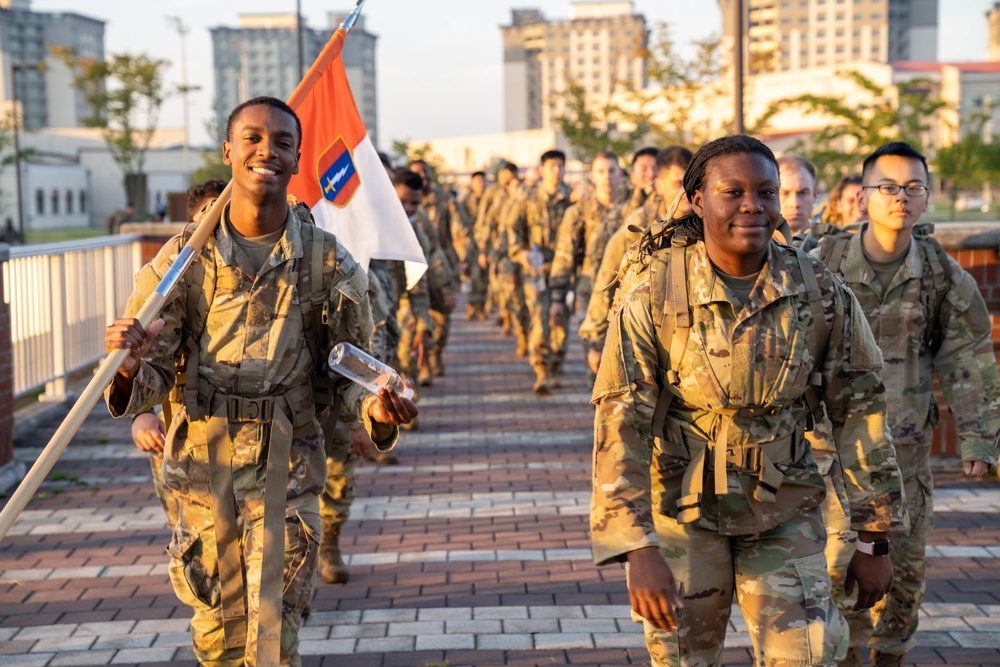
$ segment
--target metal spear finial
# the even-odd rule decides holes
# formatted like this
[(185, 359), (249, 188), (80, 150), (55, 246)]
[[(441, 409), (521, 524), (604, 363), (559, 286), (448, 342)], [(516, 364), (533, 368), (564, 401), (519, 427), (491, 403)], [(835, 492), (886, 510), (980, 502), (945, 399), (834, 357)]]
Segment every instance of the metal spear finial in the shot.
[(358, 0), (355, 7), (349, 15), (345, 18), (340, 27), (344, 29), (345, 32), (349, 32), (352, 29), (361, 13), (361, 12), (366, 0)]

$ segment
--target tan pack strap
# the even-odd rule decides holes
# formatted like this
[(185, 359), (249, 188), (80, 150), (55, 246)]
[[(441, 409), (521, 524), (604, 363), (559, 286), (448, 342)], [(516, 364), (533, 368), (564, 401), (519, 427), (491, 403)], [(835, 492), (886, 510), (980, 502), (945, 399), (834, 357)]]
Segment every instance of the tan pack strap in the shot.
[(263, 549), (259, 587), (260, 597), (257, 630), (257, 649), (256, 664), (260, 666), (278, 665), (280, 661), (280, 642), (282, 619), (282, 593), (284, 574), (285, 536), (285, 511), (287, 496), (290, 452), (292, 440), (292, 425), (283, 410), (277, 410), (271, 423), (264, 498)]
[(712, 442), (708, 445), (712, 452), (712, 460), (714, 479), (715, 495), (720, 496), (728, 494), (727, 467), (726, 463), (728, 444), (729, 428), (733, 421), (730, 417), (724, 416), (720, 420), (721, 424)]
[[(829, 339), (829, 330), (814, 267), (806, 253), (799, 248), (795, 248), (799, 269), (806, 292), (813, 319), (813, 351), (815, 367), (808, 377), (808, 386), (804, 395), (809, 412), (809, 417), (806, 430), (812, 430), (822, 411), (822, 400), (823, 374), (817, 369), (821, 367)], [(838, 246), (843, 242), (840, 252), (846, 251), (848, 238), (837, 238)], [(837, 270), (832, 264), (831, 270)], [(833, 249), (837, 253), (837, 246)]]
[[(295, 387), (280, 395), (254, 398), (229, 395), (218, 392), (209, 382), (201, 382), (199, 388), (197, 403), (212, 414), (216, 412), (220, 403), (226, 406), (226, 418), (232, 422), (270, 423), (280, 411), (287, 417), (294, 428), (306, 427), (315, 417), (315, 405), (313, 399), (312, 388), (310, 384)], [(189, 419), (197, 422), (198, 418), (189, 413)]]
[(219, 575), (225, 648), (245, 647), (247, 636), (246, 598), (243, 584), (244, 568), (240, 552), (241, 536), (238, 528), (233, 485), (232, 465), (227, 407), (225, 402), (219, 402), (208, 420), (206, 432), (210, 456), (210, 477), (215, 538)]
[(682, 493), (677, 502), (678, 513), (676, 520), (681, 524), (688, 524), (693, 523), (702, 517), (703, 513), (702, 506), (702, 495), (705, 460), (707, 455), (707, 447), (700, 447), (695, 452), (683, 476), (681, 486)]
[(781, 234), (785, 241), (784, 245), (791, 246), (793, 242), (793, 235), (788, 224), (786, 219), (780, 215), (778, 224), (775, 231)]
[(668, 298), (664, 305), (664, 312), (673, 316), (677, 319), (675, 326), (681, 328), (690, 328), (691, 324), (686, 277), (686, 237), (680, 234), (675, 234), (672, 239), (670, 251), (670, 264), (669, 268), (670, 274)]

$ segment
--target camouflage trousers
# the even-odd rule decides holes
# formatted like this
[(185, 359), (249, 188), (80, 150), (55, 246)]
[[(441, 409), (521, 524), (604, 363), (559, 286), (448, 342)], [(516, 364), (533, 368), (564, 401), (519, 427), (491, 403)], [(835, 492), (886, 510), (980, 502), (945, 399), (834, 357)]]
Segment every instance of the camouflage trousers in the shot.
[(507, 316), (515, 333), (518, 338), (527, 338), (528, 326), (528, 313), (525, 301), (525, 289), (521, 281), (519, 266), (508, 259), (501, 259), (498, 266), (497, 297), (497, 304), (502, 316)]
[(474, 260), (470, 264), (470, 277), (472, 289), (468, 297), (468, 304), (479, 308), (485, 305), (488, 287), (488, 271), (483, 270)]
[(443, 352), (449, 338), (451, 325), (450, 316), (450, 312), (436, 310), (432, 308), (429, 312), (434, 324), (433, 338), (434, 340), (434, 350), (437, 354)]
[[(260, 602), (259, 586), (263, 551), (263, 518), (244, 522), (240, 549), (246, 585), (247, 645), (226, 649), (225, 644), (218, 563), (211, 503), (184, 502), (180, 506), (179, 521), (167, 550), (170, 556), (169, 576), (177, 597), (194, 610), (191, 628), (195, 656), (200, 664), (212, 667), (256, 667), (256, 632)], [(310, 494), (287, 501), (285, 516), (285, 544), (280, 645), (280, 667), (302, 667), (298, 652), (298, 635), (302, 612), (310, 599), (316, 583), (320, 521), (317, 495)]]
[(683, 525), (664, 515), (653, 514), (662, 554), (673, 572), (685, 608), (677, 610), (681, 629), (673, 634), (661, 631), (644, 622), (645, 641), (654, 667), (700, 667), (720, 664), (734, 597), (743, 615), (755, 650), (755, 664), (776, 667), (834, 664), (847, 653), (846, 625), (830, 597), (830, 581), (823, 552), (825, 534), (819, 507), (801, 511), (797, 518), (758, 535), (726, 536), (691, 525)]
[(528, 339), (529, 360), (533, 368), (546, 372), (553, 364), (561, 364), (565, 356), (566, 329), (565, 324), (558, 326), (551, 319), (550, 312), (552, 292), (548, 290), (536, 290), (529, 284), (524, 284), (524, 292), (529, 320)]
[(322, 522), (323, 533), (338, 532), (350, 516), (350, 508), (356, 496), (356, 458), (351, 447), (349, 432), (343, 424), (339, 423), (327, 449), (327, 473), (325, 489), (320, 496), (320, 514)]
[(866, 646), (873, 629), (870, 610), (853, 611), (857, 595), (846, 597), (845, 584), (848, 567), (856, 549), (857, 533), (851, 529), (848, 500), (838, 456), (833, 452), (813, 450), (814, 457), (826, 483), (826, 496), (821, 508), (827, 532), (826, 559), (832, 583), (832, 597), (849, 625), (851, 647), (862, 648)]
[(399, 342), (396, 352), (400, 367), (401, 373), (405, 378), (417, 378), (417, 353), (416, 349), (417, 325), (417, 320), (408, 305), (408, 301), (404, 300), (400, 305), (397, 315), (400, 331)]
[(178, 500), (173, 496), (166, 492), (163, 481), (163, 454), (158, 452), (148, 452), (155, 493), (166, 514), (169, 528), (173, 531), (178, 522), (179, 504)]

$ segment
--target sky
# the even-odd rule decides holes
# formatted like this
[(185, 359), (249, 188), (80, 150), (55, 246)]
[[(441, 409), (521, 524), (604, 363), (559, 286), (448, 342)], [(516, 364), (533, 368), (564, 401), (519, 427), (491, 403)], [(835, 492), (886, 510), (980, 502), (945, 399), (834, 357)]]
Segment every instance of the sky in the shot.
[[(387, 148), (392, 140), (415, 140), (503, 131), (503, 72), (500, 26), (510, 22), (510, 8), (538, 7), (550, 20), (568, 17), (570, 0), (423, 0), (369, 0), (365, 7), (366, 29), (379, 37), (376, 56), (380, 143)], [(201, 88), (190, 95), (191, 141), (198, 146), (210, 141), (204, 123), (211, 118), (214, 92), (210, 27), (237, 26), (239, 13), (294, 13), (296, 0), (171, 0), (161, 4), (120, 0), (31, 0), (35, 11), (70, 11), (106, 20), (105, 53), (142, 53), (171, 61), (166, 80), (176, 85), (180, 83), (180, 39), (166, 18), (179, 15), (189, 30), (186, 39), (188, 83)], [(943, 61), (972, 61), (985, 59), (987, 38), (985, 14), (994, 0), (942, 0), (939, 21), (939, 59)], [(694, 40), (721, 33), (721, 17), (717, 0), (635, 0), (636, 11), (645, 15), (648, 25), (669, 22), (672, 37), (680, 49)], [(353, 0), (301, 0), (303, 16), (311, 28), (327, 27), (327, 11), (353, 8)], [(160, 121), (161, 127), (182, 127), (182, 107), (179, 95), (165, 102)], [(153, 8), (163, 6), (162, 15)]]

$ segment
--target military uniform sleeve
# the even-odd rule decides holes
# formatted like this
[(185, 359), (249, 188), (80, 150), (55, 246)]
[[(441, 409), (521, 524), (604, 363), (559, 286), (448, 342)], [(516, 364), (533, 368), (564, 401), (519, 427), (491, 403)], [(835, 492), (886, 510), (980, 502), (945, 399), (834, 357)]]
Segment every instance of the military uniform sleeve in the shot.
[(490, 209), (493, 203), (495, 190), (491, 188), (484, 195), (480, 202), (477, 215), (473, 225), (473, 233), (476, 244), (480, 253), (486, 253), (491, 246), (493, 234), (492, 227), (490, 223)]
[(581, 255), (583, 242), (582, 235), (582, 227), (583, 223), (579, 205), (574, 205), (567, 210), (557, 231), (555, 251), (549, 278), (549, 286), (552, 291), (552, 302), (564, 302), (568, 291), (571, 287), (576, 274), (577, 266), (576, 258)]
[(832, 427), (832, 435), (844, 474), (845, 487), (850, 501), (851, 529), (858, 531), (864, 530), (881, 532), (903, 530), (909, 524), (902, 489), (902, 481), (885, 415), (886, 409), (885, 389), (879, 374), (884, 365), (881, 353), (861, 308), (853, 294), (839, 279), (825, 272), (824, 304), (830, 328), (828, 343), (823, 363), (823, 399)]
[(650, 546), (659, 546), (653, 519), (650, 469), (653, 451), (652, 414), (658, 398), (656, 336), (649, 305), (649, 279), (635, 286), (612, 321), (593, 395), (593, 401), (596, 405), (591, 510), (591, 526), (594, 561), (599, 565), (624, 560), (628, 552)]
[(470, 255), (475, 251), (476, 245), (473, 237), (472, 224), (469, 220), (464, 208), (458, 205), (453, 197), (448, 197), (448, 207), (452, 245), (460, 261), (464, 262), (471, 261)]
[(606, 248), (593, 285), (593, 289), (584, 320), (579, 327), (579, 337), (591, 349), (600, 351), (603, 349), (608, 328), (608, 321), (614, 290), (606, 289), (616, 277), (628, 244), (628, 238), (622, 230), (612, 236)]
[(951, 257), (951, 283), (940, 312), (941, 345), (934, 356), (933, 364), (947, 402), (955, 419), (961, 446), (961, 456), (964, 461), (983, 461), (995, 466), (997, 459), (997, 439), (1000, 432), (1000, 380), (991, 338), (992, 322), (985, 302), (974, 279)]
[[(165, 325), (153, 342), (145, 358), (141, 360), (132, 385), (131, 395), (120, 392), (113, 380), (105, 391), (105, 398), (111, 413), (115, 418), (142, 413), (152, 409), (166, 399), (174, 382), (174, 357), (183, 339), (183, 323), (186, 316), (186, 302), (187, 288), (183, 274), (166, 301), (159, 317), (164, 320)], [(135, 285), (126, 307), (125, 317), (135, 317), (171, 266), (183, 244), (179, 235), (168, 241), (149, 264), (145, 265), (135, 277)]]
[(525, 271), (531, 271), (527, 257), (530, 243), (527, 214), (527, 200), (522, 194), (509, 209), (506, 220), (500, 221), (501, 227), (508, 235), (508, 256), (510, 260), (521, 265)]
[(410, 310), (417, 322), (417, 332), (420, 336), (426, 331), (432, 331), (434, 326), (430, 313), (430, 291), (432, 284), (438, 289), (442, 289), (447, 285), (440, 259), (436, 254), (429, 238), (419, 225), (414, 225), (414, 229), (426, 260), (428, 267), (417, 283), (406, 292)]
[[(370, 353), (369, 344), (374, 325), (370, 303), (368, 297), (368, 277), (344, 247), (337, 241), (337, 269), (334, 279), (331, 283), (329, 297), (331, 305), (340, 304), (340, 311), (337, 317), (331, 317), (328, 323), (330, 340), (347, 342)], [(398, 427), (375, 422), (368, 414), (368, 410), (377, 397), (358, 384), (350, 382), (343, 387), (341, 421), (349, 422), (356, 418), (360, 419), (379, 451), (387, 451), (393, 447), (398, 439)]]

